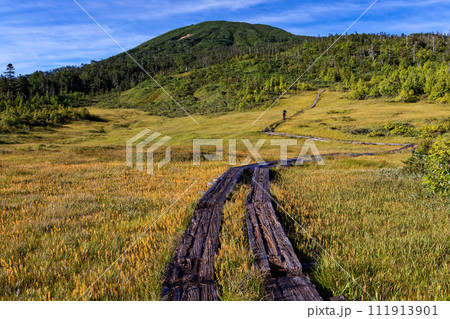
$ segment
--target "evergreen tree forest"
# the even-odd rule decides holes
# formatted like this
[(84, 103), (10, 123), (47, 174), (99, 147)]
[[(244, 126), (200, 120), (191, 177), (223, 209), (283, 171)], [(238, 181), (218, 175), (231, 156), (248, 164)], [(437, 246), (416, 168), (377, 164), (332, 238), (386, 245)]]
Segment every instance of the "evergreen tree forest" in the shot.
[[(151, 40), (128, 52), (139, 62), (140, 67), (124, 53), (107, 59), (79, 66), (70, 66), (45, 72), (39, 71), (29, 75), (15, 76), (14, 67), (11, 63), (0, 78), (0, 131), (9, 132), (14, 130), (59, 125), (78, 119), (90, 119), (89, 113), (84, 107), (88, 105), (117, 108), (138, 108), (155, 115), (178, 116), (185, 115), (141, 68), (145, 69), (190, 113), (217, 113), (267, 106), (283, 92), (292, 93), (298, 91), (325, 88), (342, 91), (348, 99), (386, 98), (394, 101), (413, 102), (423, 99), (450, 104), (450, 36), (437, 33), (430, 33), (406, 35), (370, 34), (351, 34), (343, 36), (328, 50), (339, 36), (315, 37), (296, 36), (282, 30), (268, 26), (217, 21), (203, 23), (174, 30)], [(299, 81), (291, 85), (302, 73)]]

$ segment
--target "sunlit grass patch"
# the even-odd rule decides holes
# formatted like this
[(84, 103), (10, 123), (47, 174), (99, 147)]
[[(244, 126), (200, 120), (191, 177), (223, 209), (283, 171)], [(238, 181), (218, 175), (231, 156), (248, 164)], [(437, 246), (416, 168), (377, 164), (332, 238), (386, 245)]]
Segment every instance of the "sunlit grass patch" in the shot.
[[(213, 163), (203, 165), (201, 169), (192, 166), (190, 162), (180, 162), (156, 171), (154, 177), (126, 167), (124, 160), (125, 154), (124, 149), (94, 150), (89, 148), (76, 151), (63, 149), (55, 152), (34, 152), (18, 151), (3, 156), (3, 166), (0, 182), (2, 186), (0, 190), (0, 298), (7, 300), (73, 300), (79, 298), (109, 300), (159, 299), (165, 270), (182, 233), (187, 225), (196, 203), (209, 182), (223, 171), (221, 165)], [(113, 263), (136, 239), (139, 239), (134, 247)], [(111, 269), (95, 282), (112, 263)], [(182, 196), (183, 192), (199, 178), (197, 182)], [(85, 291), (94, 282), (91, 290)], [(143, 237), (138, 237), (148, 230)]]
[[(279, 209), (283, 224), (296, 248), (317, 262), (319, 266), (312, 273), (313, 280), (324, 289), (330, 290), (334, 295), (343, 294), (353, 300), (367, 300), (371, 297), (380, 300), (449, 300), (449, 284), (446, 279), (449, 261), (449, 203), (440, 198), (428, 198), (422, 188), (420, 179), (405, 175), (397, 169), (380, 169), (342, 168), (342, 164), (330, 161), (327, 167), (318, 169), (303, 167), (279, 170), (278, 178), (273, 182), (273, 192), (282, 207), (298, 221), (306, 231), (319, 242), (334, 259), (330, 257), (289, 218)], [(333, 259), (349, 272), (362, 289), (341, 269)]]
[(224, 207), (224, 212), (221, 236), (220, 237), (220, 247), (215, 260), (215, 267), (218, 283), (220, 287), (220, 296), (221, 300), (261, 300), (265, 297), (264, 284), (264, 275), (253, 266), (253, 255), (249, 247), (245, 216), (246, 212), (245, 205), (245, 200), (249, 191), (249, 186), (243, 184), (233, 195)]

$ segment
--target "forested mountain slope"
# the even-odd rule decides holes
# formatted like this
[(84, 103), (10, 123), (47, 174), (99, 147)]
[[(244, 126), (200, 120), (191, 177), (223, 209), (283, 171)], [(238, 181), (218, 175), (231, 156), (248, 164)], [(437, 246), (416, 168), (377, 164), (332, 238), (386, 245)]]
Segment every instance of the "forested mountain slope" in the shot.
[[(348, 98), (362, 99), (383, 96), (393, 100), (413, 102), (424, 98), (441, 102), (450, 102), (450, 36), (431, 33), (394, 36), (385, 34), (351, 34), (343, 37), (324, 55), (316, 61), (339, 36), (317, 37), (297, 36), (271, 26), (219, 21), (211, 21), (176, 29), (146, 42), (128, 52), (190, 113), (216, 113), (268, 106), (277, 96), (289, 88), (290, 92), (326, 87), (343, 91)], [(53, 125), (78, 118), (90, 118), (86, 111), (81, 112), (72, 108), (95, 103), (105, 107), (122, 107), (143, 109), (151, 114), (170, 116), (186, 115), (125, 53), (107, 59), (78, 67), (67, 67), (45, 72), (36, 72), (27, 76), (14, 77), (10, 72), (0, 78), (0, 131), (10, 131), (16, 128)], [(294, 86), (289, 85), (308, 70)]]

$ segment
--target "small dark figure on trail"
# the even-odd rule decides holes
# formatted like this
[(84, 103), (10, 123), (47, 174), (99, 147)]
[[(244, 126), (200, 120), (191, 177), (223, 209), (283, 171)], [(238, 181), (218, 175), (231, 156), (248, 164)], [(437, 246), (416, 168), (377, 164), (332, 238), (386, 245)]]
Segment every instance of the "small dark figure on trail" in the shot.
[(287, 120), (286, 119), (286, 115), (287, 111), (285, 110), (282, 111), (283, 117), (283, 121)]

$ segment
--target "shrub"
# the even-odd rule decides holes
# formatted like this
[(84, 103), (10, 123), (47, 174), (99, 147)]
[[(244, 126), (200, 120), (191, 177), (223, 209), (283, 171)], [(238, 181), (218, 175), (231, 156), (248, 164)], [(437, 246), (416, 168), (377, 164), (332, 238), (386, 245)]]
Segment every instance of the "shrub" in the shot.
[(346, 130), (346, 134), (347, 133), (354, 135), (366, 135), (371, 133), (372, 131), (372, 129), (370, 128), (356, 128), (354, 129)]
[(397, 123), (387, 122), (383, 128), (393, 135), (406, 136), (416, 136), (417, 132), (413, 125), (412, 125), (408, 123), (395, 122)]
[(386, 130), (380, 129), (376, 129), (371, 131), (366, 135), (369, 137), (379, 137), (386, 136)]
[(413, 174), (423, 175), (425, 171), (425, 159), (428, 155), (433, 144), (433, 141), (430, 139), (420, 141), (422, 142), (412, 151), (412, 155), (405, 161), (404, 171), (408, 173)]
[(438, 121), (436, 120), (432, 123), (422, 126), (419, 131), (420, 133), (420, 137), (425, 138), (432, 138), (450, 131), (450, 118), (448, 118)]
[(400, 94), (399, 94), (395, 100), (397, 101), (410, 102), (416, 102), (420, 99), (419, 96), (417, 96), (413, 90), (405, 91), (407, 90), (401, 90)]
[(309, 82), (298, 82), (297, 86), (297, 90), (300, 91), (312, 91), (317, 89), (317, 85), (314, 84)]
[(450, 196), (450, 141), (445, 139), (440, 135), (432, 146), (429, 152), (429, 155), (425, 157), (425, 168), (424, 185), (430, 190), (435, 193), (440, 193), (446, 196)]
[(368, 95), (369, 91), (369, 89), (366, 83), (361, 79), (359, 79), (357, 83), (352, 88), (350, 95), (352, 99), (361, 100), (365, 99)]

